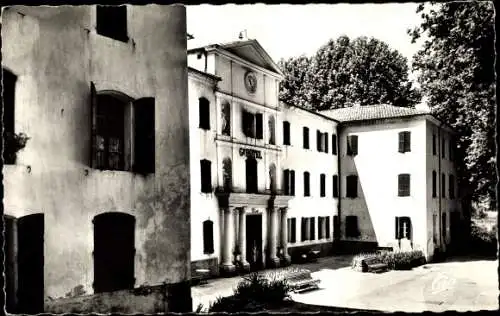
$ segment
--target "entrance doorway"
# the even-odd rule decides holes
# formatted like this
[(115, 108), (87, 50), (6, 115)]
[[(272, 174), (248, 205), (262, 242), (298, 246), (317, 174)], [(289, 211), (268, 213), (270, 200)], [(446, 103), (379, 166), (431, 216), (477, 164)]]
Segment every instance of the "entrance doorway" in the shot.
[(247, 261), (249, 262), (251, 271), (255, 271), (263, 268), (262, 263), (262, 215), (247, 215), (246, 224), (246, 253)]

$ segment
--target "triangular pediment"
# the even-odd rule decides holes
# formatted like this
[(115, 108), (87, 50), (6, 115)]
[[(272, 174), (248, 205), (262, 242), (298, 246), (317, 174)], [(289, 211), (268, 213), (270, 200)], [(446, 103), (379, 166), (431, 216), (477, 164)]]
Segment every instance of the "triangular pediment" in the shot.
[(220, 45), (221, 48), (245, 60), (263, 68), (276, 73), (282, 76), (283, 74), (278, 66), (258, 42), (257, 40), (251, 39), (252, 40), (238, 41)]

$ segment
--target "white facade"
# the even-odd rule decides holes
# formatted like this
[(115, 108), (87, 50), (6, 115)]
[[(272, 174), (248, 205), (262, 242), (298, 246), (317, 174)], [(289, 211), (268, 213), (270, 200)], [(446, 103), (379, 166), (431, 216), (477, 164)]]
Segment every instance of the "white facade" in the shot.
[[(254, 261), (271, 266), (287, 263), (294, 257), (310, 250), (317, 250), (322, 255), (331, 253), (339, 242), (353, 248), (361, 244), (398, 249), (420, 249), (430, 258), (436, 247), (444, 250), (450, 241), (449, 232), (446, 239), (433, 241), (433, 235), (440, 236), (442, 213), (458, 210), (457, 193), (453, 199), (432, 196), (432, 169), (439, 175), (437, 185), (440, 194), (441, 173), (445, 174), (447, 184), (451, 173), (456, 177), (452, 161), (432, 156), (432, 134), (437, 133), (439, 148), (443, 134), (449, 143), (451, 131), (439, 126), (439, 122), (429, 115), (411, 114), (400, 118), (353, 121), (335, 118), (335, 113), (319, 113), (280, 103), (278, 99), (278, 87), (282, 76), (280, 71), (256, 41), (250, 40), (222, 45), (214, 45), (188, 51), (189, 79), (191, 178), (191, 252), (192, 270), (209, 268), (216, 275), (220, 267), (227, 272), (233, 271), (240, 261), (242, 269)], [(346, 178), (349, 174), (358, 176), (357, 197), (346, 197)], [(402, 153), (398, 150), (399, 132), (409, 132), (411, 142), (410, 151)], [(398, 196), (399, 174), (409, 175), (409, 196)], [(358, 153), (352, 157), (346, 151), (348, 135), (358, 135)], [(359, 234), (354, 236), (346, 232), (347, 216), (356, 216)], [(202, 189), (203, 163), (208, 164), (210, 171), (209, 188)], [(396, 217), (406, 217), (411, 220), (400, 228), (395, 227)], [(256, 171), (247, 165), (248, 156), (256, 157)], [(252, 184), (248, 177), (252, 172), (257, 176), (255, 189), (248, 189)], [(403, 237), (396, 235), (400, 230), (412, 232)], [(434, 229), (432, 213), (439, 216)], [(445, 217), (449, 231), (450, 214)], [(255, 252), (247, 251), (253, 245)], [(445, 153), (449, 157), (449, 144)]]

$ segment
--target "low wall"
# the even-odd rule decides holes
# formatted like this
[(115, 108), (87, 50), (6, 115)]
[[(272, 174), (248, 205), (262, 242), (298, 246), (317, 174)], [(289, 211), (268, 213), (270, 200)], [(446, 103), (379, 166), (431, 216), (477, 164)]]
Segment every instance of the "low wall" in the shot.
[(312, 250), (316, 250), (320, 252), (319, 256), (322, 257), (331, 255), (333, 252), (333, 243), (331, 242), (326, 242), (324, 243), (318, 243), (293, 247), (288, 247), (288, 252), (290, 256), (293, 263), (295, 263), (300, 260), (300, 256), (304, 253), (306, 253)]
[(197, 269), (206, 269), (210, 271), (209, 273), (209, 277), (217, 277), (220, 275), (220, 271), (217, 258), (209, 258), (211, 259), (200, 260), (191, 262), (191, 275), (195, 275)]
[(129, 290), (125, 290), (66, 298), (51, 300), (45, 302), (45, 313), (118, 313), (122, 314), (141, 313), (184, 312), (191, 312), (192, 308), (191, 289), (188, 281), (175, 284), (169, 284), (150, 286), (146, 286)]

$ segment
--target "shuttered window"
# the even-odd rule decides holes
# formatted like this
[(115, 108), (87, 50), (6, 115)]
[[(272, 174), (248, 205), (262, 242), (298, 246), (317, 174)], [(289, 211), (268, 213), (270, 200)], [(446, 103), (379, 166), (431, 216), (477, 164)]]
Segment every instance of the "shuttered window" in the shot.
[(289, 218), (287, 219), (288, 237), (288, 242), (291, 243), (295, 243), (296, 241), (296, 218)]
[(203, 236), (204, 254), (210, 254), (214, 253), (214, 247), (213, 226), (213, 221), (209, 220), (207, 220), (203, 222)]
[(310, 176), (309, 172), (304, 172), (303, 176), (304, 178), (304, 196), (310, 196)]
[(358, 136), (356, 135), (349, 135), (351, 136), (347, 136), (347, 155), (352, 156), (354, 156), (358, 154)]
[(449, 197), (450, 199), (454, 199), (455, 197), (455, 179), (454, 175), (449, 174), (449, 182), (448, 186), (449, 190)]
[(295, 172), (294, 170), (290, 170), (290, 194), (291, 196), (295, 196)]
[(432, 196), (433, 198), (437, 197), (437, 173), (434, 169), (432, 172)]
[(410, 196), (410, 175), (408, 174), (402, 174), (398, 175), (398, 196), (402, 197), (406, 196)]
[(301, 218), (301, 241), (306, 241), (308, 238), (307, 234), (308, 228), (308, 218), (303, 218), (305, 217)]
[(320, 152), (322, 151), (322, 137), (323, 137), (322, 133), (318, 130), (317, 131), (316, 139), (317, 143), (317, 151)]
[(339, 196), (338, 180), (338, 176), (337, 175), (333, 175), (332, 178), (332, 195), (334, 198), (338, 198)]
[(318, 239), (320, 240), (324, 238), (324, 233), (323, 229), (324, 217), (318, 217)]
[(316, 236), (315, 231), (315, 227), (316, 227), (315, 223), (315, 219), (314, 217), (310, 217), (310, 233), (309, 240), (314, 240), (316, 239), (315, 234)]
[(206, 98), (202, 97), (203, 98), (199, 98), (199, 127), (202, 129), (206, 130), (210, 130), (210, 103)]
[(290, 124), (288, 121), (284, 121), (283, 124), (283, 144), (285, 145), (289, 145), (291, 144), (290, 133)]
[(328, 217), (325, 217), (325, 221), (326, 221), (325, 225), (326, 229), (325, 235), (327, 236), (325, 236), (328, 240), (330, 237), (330, 216), (326, 216)]
[(404, 131), (399, 133), (399, 152), (401, 153), (410, 152), (411, 150), (411, 132), (407, 131)]
[(339, 217), (338, 215), (334, 215), (333, 222), (333, 228), (334, 236), (336, 239), (340, 238), (340, 228), (341, 230)]
[(359, 236), (358, 221), (358, 220), (357, 216), (346, 216), (346, 237), (357, 237)]
[(261, 113), (257, 113), (256, 115), (255, 113), (256, 127), (256, 138), (259, 139), (263, 139), (263, 116)]
[(112, 6), (96, 5), (96, 30), (97, 34), (111, 38), (121, 41), (126, 42), (128, 41), (127, 28), (127, 11), (126, 6)]
[(303, 148), (305, 149), (309, 149), (309, 128), (307, 127), (303, 127)]
[(346, 197), (351, 198), (356, 198), (358, 195), (357, 191), (358, 181), (358, 177), (355, 175), (350, 175), (346, 177)]
[(329, 152), (329, 140), (328, 133), (324, 133), (323, 141), (324, 145), (324, 152), (327, 153)]
[(326, 195), (326, 178), (325, 174), (321, 174), (320, 177), (320, 195), (321, 197), (325, 197)]
[(446, 196), (446, 177), (444, 173), (442, 173), (441, 180), (441, 195), (444, 199)]
[(290, 195), (290, 172), (287, 168), (286, 170), (285, 168), (283, 176), (284, 194), (286, 195)]
[(333, 134), (332, 135), (332, 153), (333, 155), (337, 155), (337, 135)]
[(201, 192), (205, 193), (209, 193), (212, 192), (211, 173), (211, 161), (205, 159), (200, 161), (201, 169)]

